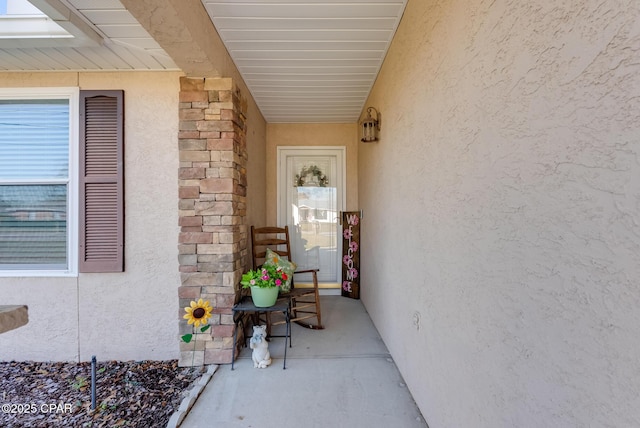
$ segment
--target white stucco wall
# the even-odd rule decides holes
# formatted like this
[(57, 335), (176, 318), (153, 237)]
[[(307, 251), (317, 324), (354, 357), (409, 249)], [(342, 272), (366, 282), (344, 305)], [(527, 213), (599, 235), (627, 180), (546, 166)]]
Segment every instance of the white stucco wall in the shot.
[(359, 146), (359, 201), (365, 215), (362, 224), (362, 299), (407, 382), (430, 427), (640, 427), (640, 132), (640, 61), (640, 4), (635, 1), (555, 1), (411, 0), (366, 107), (372, 105), (383, 113), (381, 142)]
[(157, 73), (135, 72), (125, 73), (0, 73), (0, 87), (45, 86), (78, 86), (82, 89), (123, 89), (125, 93), (125, 273), (81, 274), (76, 278), (0, 278), (0, 303), (5, 304), (27, 304), (29, 308), (29, 324), (0, 336), (0, 360), (88, 360), (95, 354), (99, 360), (176, 359), (179, 353), (178, 330), (179, 311), (177, 293), (179, 284), (177, 237), (178, 233), (178, 116), (179, 72)]

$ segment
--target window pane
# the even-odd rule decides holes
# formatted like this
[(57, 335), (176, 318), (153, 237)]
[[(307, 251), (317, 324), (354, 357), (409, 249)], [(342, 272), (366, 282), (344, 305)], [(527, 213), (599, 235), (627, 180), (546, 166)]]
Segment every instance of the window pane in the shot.
[(67, 185), (13, 185), (11, 186), (0, 186), (0, 269), (66, 269), (67, 229), (66, 225), (67, 213)]
[(0, 100), (0, 179), (8, 179), (12, 180), (64, 178), (68, 178), (69, 140), (69, 100)]

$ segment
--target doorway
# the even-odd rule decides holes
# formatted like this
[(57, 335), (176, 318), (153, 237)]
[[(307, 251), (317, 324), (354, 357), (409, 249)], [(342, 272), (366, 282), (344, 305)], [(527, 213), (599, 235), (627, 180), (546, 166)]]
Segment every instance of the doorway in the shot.
[[(300, 268), (319, 268), (318, 279), (322, 288), (340, 289), (341, 273), (340, 257), (342, 252), (340, 234), (339, 216), (346, 203), (345, 195), (346, 181), (345, 147), (278, 147), (277, 216), (279, 226), (289, 225), (293, 258)], [(311, 282), (311, 277), (306, 278), (301, 275), (296, 284)]]

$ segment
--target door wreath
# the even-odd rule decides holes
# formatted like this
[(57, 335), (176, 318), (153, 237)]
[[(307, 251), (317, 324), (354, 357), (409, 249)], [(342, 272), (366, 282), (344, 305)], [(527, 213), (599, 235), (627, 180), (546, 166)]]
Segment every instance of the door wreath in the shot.
[(308, 167), (306, 166), (301, 169), (300, 173), (295, 175), (295, 187), (300, 187), (305, 186), (308, 176), (311, 175), (316, 178), (319, 187), (326, 187), (328, 183), (328, 178), (316, 165), (312, 165)]

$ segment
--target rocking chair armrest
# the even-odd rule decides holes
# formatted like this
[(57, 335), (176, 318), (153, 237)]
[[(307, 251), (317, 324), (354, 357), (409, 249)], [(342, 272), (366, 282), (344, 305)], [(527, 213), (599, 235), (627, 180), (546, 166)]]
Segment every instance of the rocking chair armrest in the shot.
[(315, 273), (319, 272), (319, 269), (317, 268), (313, 268), (315, 269), (311, 269), (297, 270), (293, 273), (295, 274), (306, 273)]

